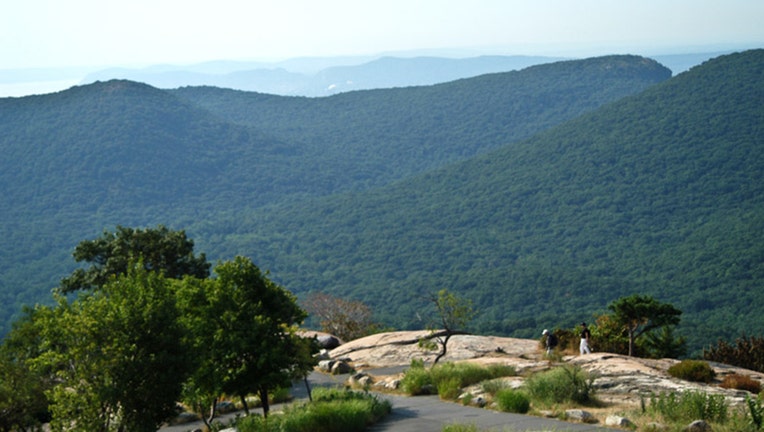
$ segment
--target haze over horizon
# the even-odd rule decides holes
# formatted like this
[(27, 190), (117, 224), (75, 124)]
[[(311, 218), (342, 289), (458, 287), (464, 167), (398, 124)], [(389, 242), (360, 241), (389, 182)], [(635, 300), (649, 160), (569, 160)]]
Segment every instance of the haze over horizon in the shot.
[(525, 2), (508, 0), (482, 0), (445, 3), (437, 0), (371, 2), (287, 0), (279, 2), (246, 2), (239, 0), (222, 0), (214, 4), (191, 4), (174, 0), (137, 0), (127, 5), (113, 1), (77, 0), (58, 2), (51, 0), (32, 0), (8, 4), (0, 20), (0, 62), (0, 97), (49, 92), (38, 84), (45, 82), (60, 90), (74, 84), (86, 73), (114, 67), (140, 68), (160, 64), (187, 65), (213, 61), (274, 61), (303, 57), (374, 56), (386, 53), (449, 53), (453, 57), (487, 54), (583, 57), (610, 54), (649, 55), (746, 49), (764, 46), (764, 2), (752, 0), (697, 0), (612, 2), (603, 0)]

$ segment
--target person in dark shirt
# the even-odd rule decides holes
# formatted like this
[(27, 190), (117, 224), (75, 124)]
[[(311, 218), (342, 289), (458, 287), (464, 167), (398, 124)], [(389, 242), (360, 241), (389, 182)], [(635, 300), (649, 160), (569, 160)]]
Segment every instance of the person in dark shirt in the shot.
[(546, 336), (545, 346), (546, 348), (546, 353), (548, 356), (551, 355), (554, 349), (558, 345), (558, 341), (555, 335), (546, 329), (544, 329), (542, 333), (543, 336)]
[(582, 325), (582, 330), (580, 334), (581, 339), (580, 344), (580, 354), (591, 354), (591, 349), (589, 343), (591, 336), (591, 334), (585, 322), (582, 322), (581, 327)]

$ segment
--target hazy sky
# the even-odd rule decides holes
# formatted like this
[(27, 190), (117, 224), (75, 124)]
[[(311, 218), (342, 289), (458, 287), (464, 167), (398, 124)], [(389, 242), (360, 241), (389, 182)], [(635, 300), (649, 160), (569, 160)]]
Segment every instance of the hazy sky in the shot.
[(190, 63), (221, 59), (251, 60), (380, 53), (387, 51), (448, 48), (495, 48), (506, 54), (594, 55), (616, 53), (656, 54), (673, 47), (704, 47), (710, 44), (764, 44), (764, 0), (508, 0), (227, 0), (204, 1), (172, 0), (10, 0), (4, 2), (0, 19), (0, 69), (39, 67), (81, 66), (138, 66), (160, 63)]

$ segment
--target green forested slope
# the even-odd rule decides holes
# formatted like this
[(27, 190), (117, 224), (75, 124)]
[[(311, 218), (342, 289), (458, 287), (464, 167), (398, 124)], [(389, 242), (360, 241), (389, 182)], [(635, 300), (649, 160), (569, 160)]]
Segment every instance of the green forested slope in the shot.
[(721, 337), (731, 338), (743, 332), (756, 334), (764, 325), (764, 138), (764, 49), (719, 58), (636, 95), (609, 105), (515, 145), (372, 192), (345, 195), (262, 212), (236, 215), (238, 228), (217, 244), (244, 252), (269, 266), (275, 277), (297, 292), (320, 290), (369, 302), (384, 322), (400, 327), (420, 327), (417, 312), (427, 293), (445, 287), (471, 298), (482, 311), (475, 324), (480, 331), (531, 337), (544, 327), (570, 326), (603, 310), (616, 298), (634, 293), (651, 294), (684, 310), (681, 332), (689, 337), (693, 351)]
[[(10, 316), (26, 304), (49, 299), (47, 292), (76, 266), (70, 255), (77, 243), (120, 225), (137, 227), (161, 224), (177, 229), (187, 229), (204, 252), (207, 246), (221, 252), (211, 258), (229, 259), (232, 248), (220, 244), (228, 234), (240, 231), (239, 215), (280, 202), (297, 202), (308, 197), (329, 195), (344, 190), (362, 190), (519, 139), (619, 97), (639, 91), (670, 76), (670, 71), (652, 61), (628, 55), (564, 63), (519, 74), (498, 74), (461, 81), (453, 85), (355, 93), (326, 99), (286, 98), (205, 88), (171, 92), (128, 81), (101, 82), (49, 95), (0, 99), (0, 228), (0, 334), (4, 333)], [(278, 238), (278, 233), (265, 233), (266, 238)], [(257, 263), (267, 269), (270, 263)]]
[(540, 65), (514, 72), (492, 74), (431, 86), (352, 92), (324, 98), (284, 97), (212, 88), (183, 88), (174, 93), (231, 121), (249, 126), (292, 143), (299, 143), (299, 151), (304, 160), (317, 162), (317, 172), (303, 172), (305, 184), (312, 185), (311, 193), (336, 192), (340, 190), (354, 190), (383, 185), (391, 181), (473, 156), (529, 136), (614, 100), (640, 91), (671, 76), (670, 71), (652, 60), (634, 56), (607, 56), (598, 58)]

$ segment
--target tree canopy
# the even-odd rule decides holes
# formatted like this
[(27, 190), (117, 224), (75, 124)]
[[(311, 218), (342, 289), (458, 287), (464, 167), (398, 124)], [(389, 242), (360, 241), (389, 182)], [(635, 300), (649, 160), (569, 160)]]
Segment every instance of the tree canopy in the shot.
[(141, 262), (146, 270), (162, 272), (166, 277), (179, 279), (186, 275), (201, 278), (209, 276), (210, 265), (203, 253), (196, 257), (193, 252), (194, 242), (187, 238), (184, 231), (174, 231), (160, 225), (156, 228), (140, 229), (118, 226), (114, 232), (105, 231), (98, 239), (81, 241), (74, 250), (74, 261), (90, 263), (90, 267), (86, 269), (78, 269), (61, 281), (62, 292), (67, 293), (82, 289), (99, 288), (108, 282), (111, 277), (126, 273), (130, 263)]
[(682, 311), (669, 304), (660, 302), (650, 296), (635, 294), (614, 300), (608, 307), (614, 313), (614, 320), (618, 323), (628, 332), (629, 340), (628, 356), (632, 356), (634, 352), (634, 345), (637, 338), (656, 329), (678, 325)]

